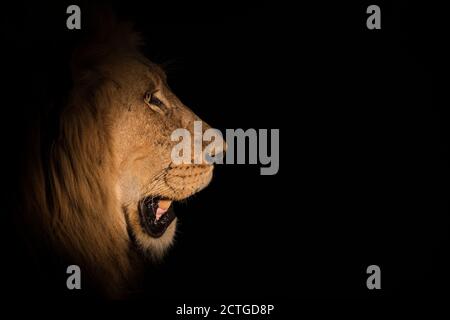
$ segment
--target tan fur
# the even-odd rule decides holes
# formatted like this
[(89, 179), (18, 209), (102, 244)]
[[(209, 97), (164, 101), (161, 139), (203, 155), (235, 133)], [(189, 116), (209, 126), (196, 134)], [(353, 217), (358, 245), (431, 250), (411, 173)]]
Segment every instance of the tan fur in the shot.
[[(34, 227), (36, 232), (48, 238), (58, 251), (80, 266), (82, 271), (87, 273), (104, 294), (117, 297), (122, 294), (136, 273), (134, 246), (148, 257), (159, 258), (172, 243), (176, 227), (176, 220), (161, 238), (157, 239), (151, 237), (143, 231), (138, 219), (138, 201), (147, 195), (158, 195), (178, 200), (183, 199), (205, 187), (212, 178), (212, 165), (189, 165), (175, 166), (171, 163), (170, 154), (173, 143), (170, 139), (170, 133), (177, 128), (186, 128), (193, 131), (193, 121), (200, 119), (182, 104), (166, 85), (165, 76), (160, 68), (143, 57), (137, 49), (138, 38), (127, 26), (116, 25), (109, 32), (113, 37), (102, 38), (94, 44), (80, 48), (74, 57), (74, 85), (67, 104), (61, 114), (59, 135), (52, 145), (47, 163), (41, 162), (39, 136), (46, 128), (41, 128), (35, 132), (34, 154), (25, 183), (27, 222)], [(156, 112), (143, 101), (146, 92), (158, 90), (157, 96), (169, 107), (162, 113)]]

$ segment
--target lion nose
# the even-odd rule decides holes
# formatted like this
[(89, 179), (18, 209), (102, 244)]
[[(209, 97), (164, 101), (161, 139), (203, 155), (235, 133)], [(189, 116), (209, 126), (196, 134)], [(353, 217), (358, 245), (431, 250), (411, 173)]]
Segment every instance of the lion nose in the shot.
[[(224, 157), (228, 146), (226, 142), (222, 137), (222, 136), (218, 134), (218, 135), (215, 136), (214, 141), (210, 142), (203, 142), (203, 147), (205, 151), (204, 154), (204, 158), (206, 162), (210, 164), (215, 163), (223, 163)], [(212, 143), (213, 147), (210, 146), (210, 143)]]
[[(208, 124), (197, 117), (195, 117), (193, 123), (189, 126), (189, 130), (193, 136), (192, 142), (192, 159), (195, 164), (204, 163), (209, 164), (218, 163), (224, 163), (224, 155), (228, 147), (224, 139), (220, 130), (212, 128)], [(197, 149), (196, 146), (200, 146)]]

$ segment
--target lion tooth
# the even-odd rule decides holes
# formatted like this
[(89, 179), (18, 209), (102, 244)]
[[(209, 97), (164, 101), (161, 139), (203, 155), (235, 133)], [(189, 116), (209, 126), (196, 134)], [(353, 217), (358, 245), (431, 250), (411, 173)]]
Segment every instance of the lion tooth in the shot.
[(167, 200), (159, 200), (158, 205), (158, 207), (166, 210), (169, 208), (172, 202), (173, 201)]

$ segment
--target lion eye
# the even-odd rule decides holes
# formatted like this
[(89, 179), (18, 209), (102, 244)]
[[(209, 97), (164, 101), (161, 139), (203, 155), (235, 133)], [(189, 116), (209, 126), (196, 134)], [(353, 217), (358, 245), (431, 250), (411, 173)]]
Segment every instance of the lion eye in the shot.
[(160, 99), (155, 96), (156, 92), (146, 92), (144, 99), (145, 103), (153, 110), (157, 112), (162, 114), (164, 113), (163, 108), (165, 108), (165, 104)]
[(164, 103), (159, 99), (153, 95), (152, 96), (150, 100), (150, 103), (155, 105), (159, 107), (163, 107), (164, 105)]

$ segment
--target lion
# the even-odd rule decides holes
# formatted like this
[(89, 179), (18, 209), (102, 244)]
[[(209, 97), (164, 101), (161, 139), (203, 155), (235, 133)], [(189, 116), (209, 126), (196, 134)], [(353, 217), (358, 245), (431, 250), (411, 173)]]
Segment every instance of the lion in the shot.
[[(35, 237), (48, 243), (54, 251), (72, 264), (78, 265), (82, 271), (83, 281), (87, 278), (98, 293), (110, 297), (124, 297), (138, 280), (142, 265), (161, 258), (174, 241), (178, 221), (171, 203), (186, 199), (206, 187), (213, 177), (213, 163), (173, 165), (170, 152), (176, 142), (171, 141), (171, 133), (179, 127), (193, 131), (193, 122), (202, 120), (181, 102), (168, 86), (166, 76), (161, 67), (147, 59), (140, 51), (141, 43), (139, 36), (129, 24), (113, 22), (75, 51), (71, 62), (72, 86), (59, 115), (56, 133), (49, 141), (44, 120), (34, 132), (30, 161), (24, 183), (25, 223), (30, 226)], [(204, 130), (210, 127), (204, 122)]]

